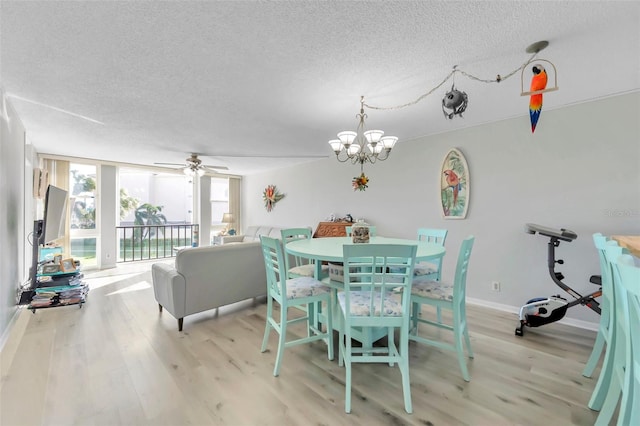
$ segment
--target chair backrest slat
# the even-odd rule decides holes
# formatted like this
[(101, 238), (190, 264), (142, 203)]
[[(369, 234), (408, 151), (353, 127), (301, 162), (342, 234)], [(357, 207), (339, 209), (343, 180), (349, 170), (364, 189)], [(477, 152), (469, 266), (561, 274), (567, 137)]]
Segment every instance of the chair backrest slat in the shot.
[[(615, 296), (615, 290), (612, 281), (612, 267), (607, 260), (605, 253), (608, 246), (618, 246), (617, 242), (613, 240), (608, 240), (602, 233), (594, 233), (593, 238), (594, 244), (597, 250), (600, 262), (601, 280), (602, 295), (601, 300), (601, 309), (609, 313), (613, 311)], [(610, 315), (608, 319), (612, 319)]]
[(420, 241), (424, 241), (439, 244), (444, 247), (448, 231), (447, 229), (427, 228), (419, 228), (417, 232), (417, 239)]
[(283, 248), (280, 240), (261, 235), (260, 237), (265, 264), (267, 285), (268, 293), (274, 293), (280, 295), (286, 294), (286, 273)]
[[(347, 323), (346, 327), (359, 324), (366, 325), (384, 325), (384, 321), (402, 319), (396, 314), (392, 314), (385, 306), (385, 302), (388, 296), (392, 295), (401, 298), (402, 311), (408, 315), (409, 298), (417, 245), (370, 244), (343, 245), (345, 295), (347, 311), (346, 319)], [(352, 290), (369, 295), (364, 299), (368, 304), (366, 314), (350, 312), (351, 306)]]
[[(308, 239), (312, 238), (312, 233), (311, 228), (289, 228), (281, 230), (282, 243), (285, 245), (290, 242), (295, 241), (302, 239)], [(309, 261), (298, 256), (288, 255), (288, 253), (285, 257), (285, 268), (288, 270), (294, 266), (300, 266), (306, 263), (309, 263)], [(291, 264), (291, 260), (293, 260), (293, 265)]]
[(475, 238), (474, 236), (469, 236), (462, 242), (458, 257), (454, 280), (454, 295), (453, 293), (454, 303), (464, 307), (466, 296), (466, 281), (469, 261)]

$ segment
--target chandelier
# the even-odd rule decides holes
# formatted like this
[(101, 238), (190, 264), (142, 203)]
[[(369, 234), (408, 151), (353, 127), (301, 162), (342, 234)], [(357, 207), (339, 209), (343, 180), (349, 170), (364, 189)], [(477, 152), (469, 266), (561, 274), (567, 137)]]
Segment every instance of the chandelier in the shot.
[(331, 140), (328, 142), (335, 153), (338, 161), (345, 162), (350, 160), (352, 164), (363, 164), (367, 162), (374, 163), (377, 161), (383, 161), (387, 159), (398, 138), (394, 136), (384, 136), (383, 130), (364, 130), (364, 122), (367, 116), (364, 112), (364, 96), (361, 96), (361, 106), (360, 113), (356, 115), (359, 121), (357, 131), (344, 131), (337, 134), (338, 139)]

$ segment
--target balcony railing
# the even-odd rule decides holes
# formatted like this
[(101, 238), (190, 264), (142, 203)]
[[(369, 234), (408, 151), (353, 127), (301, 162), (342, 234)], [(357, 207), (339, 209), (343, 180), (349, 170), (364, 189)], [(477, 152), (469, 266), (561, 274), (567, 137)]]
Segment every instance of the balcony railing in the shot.
[(155, 259), (166, 258), (175, 256), (178, 247), (193, 246), (197, 246), (199, 242), (199, 224), (167, 224), (163, 225), (140, 225), (116, 226), (117, 239), (119, 244), (119, 251), (118, 262), (126, 262)]

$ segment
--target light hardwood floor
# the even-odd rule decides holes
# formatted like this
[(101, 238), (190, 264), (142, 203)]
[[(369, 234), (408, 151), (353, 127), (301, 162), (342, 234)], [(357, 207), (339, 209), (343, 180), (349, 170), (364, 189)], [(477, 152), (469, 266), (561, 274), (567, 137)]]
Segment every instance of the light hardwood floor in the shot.
[[(344, 369), (328, 359), (322, 342), (286, 349), (280, 377), (272, 377), (277, 337), (272, 333), (268, 353), (259, 353), (267, 305), (246, 303), (222, 310), (217, 318), (213, 311), (185, 318), (184, 333), (177, 332), (177, 321), (166, 312), (159, 314), (151, 286), (149, 263), (86, 274), (91, 287), (88, 300), (81, 310), (75, 306), (20, 312), (2, 354), (0, 425), (14, 425), (326, 425), (379, 424), (452, 425), (592, 425), (598, 415), (586, 406), (596, 381), (581, 376), (596, 333), (558, 324), (527, 330), (524, 339), (514, 336), (517, 316), (476, 306), (467, 307), (471, 339), (476, 358), (469, 362), (471, 383), (463, 382), (454, 354), (412, 343), (410, 367), (414, 414), (404, 412), (399, 369), (383, 364), (353, 366), (353, 414), (344, 414)], [(301, 327), (294, 327), (292, 334), (303, 333)]]

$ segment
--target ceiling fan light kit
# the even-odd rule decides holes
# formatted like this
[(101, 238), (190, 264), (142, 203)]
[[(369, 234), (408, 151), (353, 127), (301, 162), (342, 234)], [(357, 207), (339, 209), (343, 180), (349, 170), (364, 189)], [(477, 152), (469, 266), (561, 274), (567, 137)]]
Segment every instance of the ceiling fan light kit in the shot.
[(196, 166), (190, 165), (192, 166), (187, 166), (183, 169), (183, 173), (188, 176), (192, 176), (196, 175), (198, 176), (202, 176), (206, 173), (205, 169), (198, 166)]

